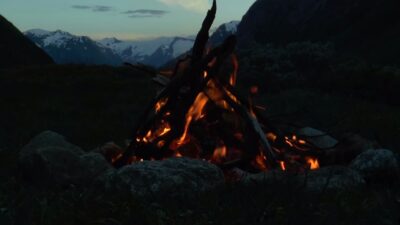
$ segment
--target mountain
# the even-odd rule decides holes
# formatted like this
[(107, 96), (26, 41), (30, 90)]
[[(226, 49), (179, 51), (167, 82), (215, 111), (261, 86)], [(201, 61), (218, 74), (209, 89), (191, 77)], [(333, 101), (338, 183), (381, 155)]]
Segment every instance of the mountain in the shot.
[(122, 41), (115, 38), (108, 38), (100, 40), (99, 43), (106, 47), (110, 48), (124, 60), (124, 61), (132, 63), (142, 63), (153, 66), (157, 67), (187, 51), (193, 46), (194, 40), (190, 38), (176, 37), (162, 37), (149, 40), (127, 41)]
[(161, 46), (151, 55), (142, 62), (145, 64), (152, 65), (156, 67), (159, 67), (172, 60), (176, 58), (189, 50), (193, 47), (194, 41), (195, 40), (184, 38), (177, 37), (173, 39), (173, 40), (170, 44)]
[(211, 46), (216, 46), (220, 44), (229, 36), (233, 34), (236, 34), (238, 25), (239, 25), (240, 21), (230, 21), (232, 22), (225, 23), (221, 25), (214, 31), (210, 37), (209, 42), (213, 45)]
[(314, 42), (331, 42), (340, 55), (352, 55), (363, 58), (370, 61), (382, 63), (400, 63), (398, 52), (400, 52), (400, 43), (398, 38), (400, 35), (400, 19), (398, 12), (400, 5), (400, 1), (396, 0), (303, 0), (299, 1), (289, 0), (257, 0), (243, 18), (238, 28), (238, 36), (239, 46), (242, 48), (248, 47), (255, 43), (262, 44), (268, 44), (285, 45), (289, 43), (309, 41)]
[(9, 67), (25, 65), (48, 64), (53, 63), (52, 59), (43, 51), (32, 42), (23, 35), (16, 27), (0, 15), (0, 68), (4, 68)]
[(54, 32), (38, 29), (25, 31), (26, 36), (49, 54), (57, 64), (95, 64), (118, 65), (122, 64), (121, 58), (110, 49), (99, 44), (88, 37), (84, 36), (76, 36), (60, 30), (52, 31)]

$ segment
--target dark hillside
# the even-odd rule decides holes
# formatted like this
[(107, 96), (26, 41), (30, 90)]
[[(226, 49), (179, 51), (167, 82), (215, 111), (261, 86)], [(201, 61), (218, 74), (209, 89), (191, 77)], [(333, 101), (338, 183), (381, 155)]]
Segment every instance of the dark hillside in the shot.
[(2, 16), (0, 14), (0, 68), (10, 67), (17, 66), (29, 65), (52, 64), (53, 61), (47, 54), (28, 39), (14, 26)]
[(394, 0), (384, 0), (380, 1), (372, 0), (304, 0), (300, 1), (294, 0), (258, 0), (250, 9), (244, 17), (238, 29), (238, 35), (242, 46), (248, 46), (254, 43), (264, 44), (269, 43), (281, 45), (293, 42), (301, 42), (305, 41), (318, 42), (332, 42), (340, 55), (348, 55), (361, 57), (371, 62), (384, 63), (400, 63), (400, 58), (399, 54), (400, 48), (400, 44), (398, 38), (400, 35), (400, 16), (399, 18), (400, 1)]

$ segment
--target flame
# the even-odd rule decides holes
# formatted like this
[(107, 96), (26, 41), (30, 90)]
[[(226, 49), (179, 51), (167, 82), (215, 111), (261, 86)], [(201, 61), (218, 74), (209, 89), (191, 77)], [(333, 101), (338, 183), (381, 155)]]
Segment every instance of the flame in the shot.
[(159, 134), (159, 136), (163, 136), (172, 130), (171, 129), (168, 125), (168, 127), (164, 127), (163, 131)]
[(283, 171), (286, 171), (286, 166), (284, 161), (279, 161), (280, 166)]
[(160, 112), (160, 111), (166, 104), (168, 100), (168, 98), (164, 98), (166, 99), (162, 99), (157, 102), (155, 106), (155, 110), (157, 113)]
[(318, 159), (310, 158), (305, 159), (307, 160), (307, 164), (309, 164), (311, 170), (315, 170), (320, 168)]
[(220, 162), (226, 157), (227, 153), (227, 147), (225, 145), (221, 145), (223, 146), (220, 146), (215, 149), (213, 153), (212, 160), (216, 162)]
[(231, 58), (232, 64), (234, 68), (229, 80), (229, 84), (232, 86), (235, 86), (236, 84), (237, 77), (237, 73), (239, 65), (236, 55), (232, 54), (232, 57)]
[(204, 71), (203, 76), (204, 79), (207, 78), (208, 74), (208, 72), (206, 71)]
[(270, 132), (266, 134), (267, 139), (273, 141), (271, 142), (275, 142), (277, 138), (277, 137), (278, 136), (273, 133)]
[(190, 108), (186, 115), (186, 120), (183, 134), (182, 135), (179, 139), (177, 143), (179, 145), (184, 144), (187, 136), (188, 129), (193, 119), (195, 121), (201, 118), (202, 116), (202, 112), (204, 108), (208, 101), (208, 97), (202, 92), (198, 94), (193, 104)]
[(255, 159), (255, 162), (258, 168), (264, 171), (267, 169), (266, 161), (266, 157), (262, 154), (264, 153), (261, 153), (257, 155)]
[(166, 143), (165, 140), (160, 140), (157, 144), (158, 149), (159, 148), (162, 148), (165, 144)]
[(300, 139), (298, 142), (300, 144), (305, 145), (306, 143), (306, 141)]

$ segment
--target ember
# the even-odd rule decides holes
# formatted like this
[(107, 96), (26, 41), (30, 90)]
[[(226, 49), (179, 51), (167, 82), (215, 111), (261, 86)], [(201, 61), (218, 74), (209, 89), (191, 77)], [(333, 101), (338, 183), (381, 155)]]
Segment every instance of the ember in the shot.
[[(123, 155), (113, 160), (115, 166), (120, 167), (129, 163), (146, 160), (160, 160), (170, 157), (191, 157), (206, 160), (227, 169), (235, 167), (254, 172), (277, 168), (282, 170), (301, 171), (305, 169), (319, 169), (319, 164), (317, 154), (318, 150), (301, 137), (293, 134), (287, 134), (273, 127), (261, 112), (266, 108), (261, 106), (253, 106), (251, 98), (247, 99), (239, 96), (235, 88), (239, 62), (233, 53), (237, 39), (233, 36), (228, 37), (222, 45), (212, 49), (207, 49), (208, 33), (216, 14), (216, 0), (211, 9), (208, 13), (198, 34), (190, 57), (178, 62), (169, 82), (144, 112), (134, 131), (135, 136), (129, 147)], [(259, 90), (257, 86), (252, 86), (249, 92), (250, 96), (257, 94)], [(232, 68), (229, 73), (224, 68)]]

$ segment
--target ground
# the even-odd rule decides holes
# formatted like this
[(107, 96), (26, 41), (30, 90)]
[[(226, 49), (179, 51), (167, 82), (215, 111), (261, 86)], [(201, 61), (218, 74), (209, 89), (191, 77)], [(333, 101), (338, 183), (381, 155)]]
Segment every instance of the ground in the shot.
[[(69, 141), (89, 151), (109, 141), (124, 145), (125, 140), (130, 138), (132, 128), (138, 115), (156, 92), (157, 88), (148, 74), (127, 68), (117, 68), (102, 66), (74, 66), (68, 65), (25, 68), (0, 71), (0, 103), (2, 107), (0, 115), (0, 224), (48, 225), (59, 224), (272, 224), (399, 224), (400, 200), (399, 183), (395, 181), (382, 185), (370, 185), (366, 188), (343, 192), (308, 193), (303, 190), (294, 190), (290, 186), (279, 184), (268, 186), (257, 184), (246, 186), (231, 185), (203, 195), (193, 194), (190, 201), (175, 201), (165, 199), (154, 202), (144, 199), (128, 199), (124, 196), (105, 196), (101, 193), (91, 193), (86, 188), (72, 187), (64, 189), (46, 190), (36, 188), (23, 182), (19, 177), (17, 163), (18, 151), (33, 137), (42, 131), (50, 129), (67, 137)], [(377, 141), (384, 147), (399, 151), (400, 127), (400, 107), (391, 101), (381, 101), (373, 97), (358, 94), (370, 91), (367, 86), (356, 93), (351, 93), (312, 88), (303, 85), (290, 87), (275, 92), (261, 92), (256, 98), (256, 102), (266, 107), (266, 115), (291, 123), (310, 126), (327, 131), (338, 137), (342, 132), (354, 132)]]

